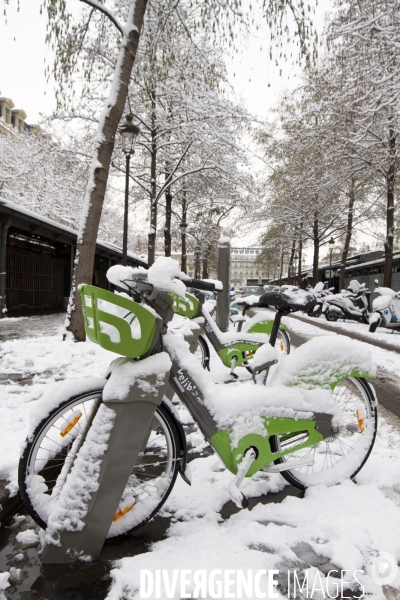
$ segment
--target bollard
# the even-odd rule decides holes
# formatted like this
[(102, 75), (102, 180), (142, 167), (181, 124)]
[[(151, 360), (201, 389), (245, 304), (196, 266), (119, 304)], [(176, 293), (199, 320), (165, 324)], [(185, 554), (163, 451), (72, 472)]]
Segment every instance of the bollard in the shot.
[(223, 284), (223, 291), (218, 293), (217, 298), (217, 306), (216, 321), (217, 325), (222, 332), (227, 332), (229, 327), (230, 301), (230, 238), (221, 238), (218, 242), (218, 278)]

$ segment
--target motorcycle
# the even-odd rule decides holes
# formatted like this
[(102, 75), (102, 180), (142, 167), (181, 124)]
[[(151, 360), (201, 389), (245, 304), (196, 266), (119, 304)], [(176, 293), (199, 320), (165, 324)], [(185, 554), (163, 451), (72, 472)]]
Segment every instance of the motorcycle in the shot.
[(308, 312), (308, 316), (315, 317), (319, 317), (322, 313), (323, 307), (325, 300), (326, 296), (333, 295), (335, 288), (332, 287), (328, 289), (325, 288), (323, 282), (318, 282), (313, 289), (310, 285), (306, 290), (313, 294), (317, 301), (317, 304)]
[(390, 288), (382, 287), (379, 286), (379, 280), (375, 280), (376, 287), (375, 291), (381, 295), (373, 300), (373, 312), (369, 320), (369, 332), (375, 332), (378, 326), (393, 330), (400, 330), (400, 292), (396, 292)]
[(362, 284), (355, 280), (351, 280), (347, 290), (342, 290), (342, 292), (331, 297), (326, 297), (323, 308), (323, 312), (327, 321), (336, 321), (340, 318), (354, 320), (368, 324), (370, 314), (368, 308), (368, 301), (367, 296), (372, 292)]

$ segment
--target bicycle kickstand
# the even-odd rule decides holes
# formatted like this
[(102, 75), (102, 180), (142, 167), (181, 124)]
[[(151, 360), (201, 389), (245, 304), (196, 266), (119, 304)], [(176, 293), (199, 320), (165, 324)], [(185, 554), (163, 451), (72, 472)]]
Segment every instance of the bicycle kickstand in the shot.
[(254, 448), (249, 448), (246, 452), (240, 464), (239, 463), (238, 471), (233, 481), (229, 484), (228, 489), (230, 495), (232, 500), (238, 508), (245, 508), (249, 505), (248, 500), (244, 494), (239, 490), (239, 486), (240, 486), (250, 467), (252, 463), (256, 460), (257, 456)]

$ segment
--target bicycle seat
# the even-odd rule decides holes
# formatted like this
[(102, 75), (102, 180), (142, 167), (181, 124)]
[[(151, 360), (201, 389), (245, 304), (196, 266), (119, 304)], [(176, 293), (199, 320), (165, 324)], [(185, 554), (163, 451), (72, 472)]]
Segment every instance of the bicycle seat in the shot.
[(291, 312), (302, 311), (306, 312), (313, 308), (317, 303), (317, 301), (313, 294), (307, 293), (300, 293), (302, 294), (294, 293), (289, 295), (282, 292), (267, 292), (260, 297), (258, 306), (265, 306), (272, 305), (279, 309), (283, 309), (284, 312)]

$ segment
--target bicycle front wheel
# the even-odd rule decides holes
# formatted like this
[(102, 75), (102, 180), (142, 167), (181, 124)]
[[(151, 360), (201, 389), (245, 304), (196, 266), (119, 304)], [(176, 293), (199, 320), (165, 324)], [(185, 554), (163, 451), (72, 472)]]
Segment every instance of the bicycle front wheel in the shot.
[[(281, 472), (282, 476), (290, 483), (303, 490), (312, 485), (338, 483), (347, 478), (354, 478), (363, 466), (371, 453), (375, 440), (377, 428), (377, 412), (374, 392), (371, 385), (365, 379), (349, 377), (343, 380), (333, 391), (333, 397), (342, 411), (342, 424), (336, 432), (332, 432), (332, 436), (310, 447), (294, 452), (276, 460), (276, 464), (286, 463), (289, 469)], [(272, 450), (281, 452), (301, 443), (302, 438), (306, 439), (307, 434), (299, 434), (293, 437), (283, 436), (270, 437)], [(290, 469), (290, 461), (309, 459), (313, 460), (313, 465)]]
[[(73, 461), (85, 434), (101, 402), (102, 390), (69, 398), (49, 414), (37, 427), (30, 441), (28, 440), (19, 464), (19, 485), (22, 498), (31, 516), (42, 528), (46, 528), (49, 516), (64, 484)], [(172, 416), (165, 406), (159, 405), (154, 415), (145, 449), (139, 455), (131, 473), (106, 539), (124, 535), (139, 528), (158, 512), (172, 490), (179, 468), (181, 444), (177, 427)]]

